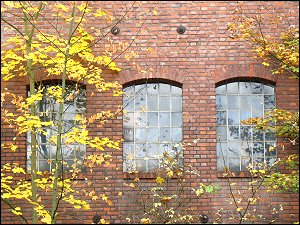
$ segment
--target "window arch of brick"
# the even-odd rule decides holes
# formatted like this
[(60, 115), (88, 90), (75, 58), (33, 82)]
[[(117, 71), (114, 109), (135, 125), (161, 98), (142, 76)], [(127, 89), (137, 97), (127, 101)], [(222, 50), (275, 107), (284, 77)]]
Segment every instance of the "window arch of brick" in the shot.
[(149, 68), (145, 68), (146, 73), (142, 73), (141, 71), (133, 70), (122, 70), (119, 72), (120, 82), (123, 86), (128, 84), (129, 83), (133, 83), (137, 81), (144, 80), (150, 80), (155, 79), (160, 80), (164, 80), (168, 82), (174, 82), (179, 84), (183, 84), (186, 77), (187, 77), (188, 73), (185, 71), (178, 68), (165, 66), (156, 66)]
[(260, 64), (246, 64), (244, 65), (232, 65), (223, 67), (215, 70), (210, 73), (211, 76), (215, 83), (215, 84), (219, 84), (226, 81), (231, 80), (245, 79), (246, 80), (259, 80), (263, 81), (267, 83), (276, 84), (277, 82), (277, 76), (272, 74), (269, 67), (266, 67)]

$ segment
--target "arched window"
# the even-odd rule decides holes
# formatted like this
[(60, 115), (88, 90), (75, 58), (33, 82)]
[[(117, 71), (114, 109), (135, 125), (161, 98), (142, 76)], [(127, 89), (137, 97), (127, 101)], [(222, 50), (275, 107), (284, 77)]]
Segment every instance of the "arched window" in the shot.
[[(53, 169), (57, 146), (53, 141), (57, 134), (57, 128), (59, 104), (55, 98), (48, 92), (51, 88), (54, 93), (55, 89), (60, 87), (62, 85), (55, 85), (43, 84), (43, 99), (38, 102), (38, 114), (42, 121), (53, 121), (53, 126), (44, 128), (44, 133), (37, 134), (37, 169), (40, 171), (50, 171)], [(71, 130), (76, 124), (74, 119), (76, 115), (85, 115), (86, 111), (86, 91), (84, 86), (77, 87), (71, 84), (66, 86), (66, 92), (64, 97), (63, 128), (63, 132), (65, 133)], [(59, 159), (63, 160), (66, 164), (64, 164), (64, 171), (72, 169), (71, 165), (75, 162), (80, 169), (86, 152), (86, 146), (78, 143), (73, 143), (67, 146), (63, 139), (61, 152), (59, 152)], [(31, 137), (29, 131), (27, 134), (27, 170), (30, 171), (31, 167), (31, 159), (30, 161), (31, 153)]]
[(219, 171), (224, 171), (225, 166), (232, 171), (246, 171), (249, 164), (253, 164), (265, 162), (271, 164), (276, 158), (276, 150), (272, 149), (276, 146), (276, 138), (273, 132), (261, 132), (255, 129), (251, 126), (242, 124), (240, 121), (251, 117), (263, 117), (265, 112), (274, 108), (275, 108), (275, 101), (274, 86), (256, 82), (236, 81), (238, 82), (230, 82), (220, 85), (216, 88), (217, 138), (217, 167)]
[(182, 88), (172, 85), (164, 83), (146, 83), (142, 84), (137, 84), (126, 87), (124, 91), (126, 94), (123, 101), (125, 111), (123, 117), (123, 136), (124, 140), (123, 145), (124, 167), (124, 171), (134, 171), (147, 172), (155, 170), (158, 166), (158, 159), (164, 152), (171, 153), (171, 151), (179, 151), (181, 145), (177, 144), (182, 142)]

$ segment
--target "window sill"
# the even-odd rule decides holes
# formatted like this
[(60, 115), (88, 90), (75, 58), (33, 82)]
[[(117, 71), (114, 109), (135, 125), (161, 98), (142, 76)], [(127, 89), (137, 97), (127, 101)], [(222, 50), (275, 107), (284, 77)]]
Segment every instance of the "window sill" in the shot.
[[(64, 175), (64, 179), (79, 180), (85, 180), (86, 178), (86, 174), (84, 173), (80, 173), (82, 174), (78, 174), (77, 177), (73, 178), (71, 174), (66, 174)], [(30, 179), (31, 181), (31, 174), (27, 173), (29, 174), (25, 174), (25, 180), (29, 181)], [(45, 174), (47, 175), (43, 175), (47, 177), (48, 176), (50, 176), (50, 174)], [(40, 178), (41, 176), (42, 175), (37, 175), (37, 178)]]
[(135, 173), (125, 172), (123, 174), (123, 179), (134, 179), (138, 177), (140, 179), (156, 179), (157, 177), (157, 173), (155, 172), (139, 172)]
[(229, 177), (230, 178), (250, 178), (251, 176), (250, 172), (249, 171), (245, 171), (231, 172), (229, 175), (225, 174), (225, 171), (218, 171), (217, 173), (217, 177), (219, 178), (223, 178), (225, 179)]

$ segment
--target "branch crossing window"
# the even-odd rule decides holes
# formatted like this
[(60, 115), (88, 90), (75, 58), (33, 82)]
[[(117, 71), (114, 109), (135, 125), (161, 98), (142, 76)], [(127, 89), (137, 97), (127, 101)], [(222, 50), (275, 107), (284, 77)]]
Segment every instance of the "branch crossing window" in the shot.
[[(40, 133), (36, 135), (38, 148), (37, 151), (37, 169), (40, 171), (51, 171), (54, 167), (54, 163), (57, 150), (57, 146), (55, 142), (58, 132), (57, 124), (58, 120), (59, 104), (54, 97), (46, 92), (51, 88), (61, 87), (59, 85), (44, 85), (43, 99), (38, 104), (38, 114), (42, 121), (53, 121), (54, 125), (49, 127), (44, 127), (44, 133)], [(63, 132), (65, 133), (70, 131), (76, 124), (74, 119), (76, 115), (85, 115), (86, 109), (86, 93), (85, 88), (81, 87), (75, 90), (74, 85), (66, 85), (66, 92), (64, 100), (63, 123)], [(64, 161), (64, 171), (72, 170), (72, 164), (76, 163), (77, 167), (82, 169), (82, 163), (86, 153), (86, 146), (78, 143), (67, 145), (62, 138), (62, 148), (58, 150), (59, 159)], [(31, 153), (31, 137), (30, 132), (27, 132), (27, 170), (30, 171), (31, 167), (31, 159), (30, 161)]]

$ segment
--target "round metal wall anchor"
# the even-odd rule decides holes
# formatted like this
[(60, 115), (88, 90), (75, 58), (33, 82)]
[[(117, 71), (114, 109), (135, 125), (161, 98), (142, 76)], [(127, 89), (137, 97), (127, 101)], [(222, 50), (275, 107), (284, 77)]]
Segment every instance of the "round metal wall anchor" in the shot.
[(204, 215), (199, 215), (200, 221), (202, 223), (207, 223), (208, 221), (208, 216), (203, 214)]
[(186, 29), (183, 25), (181, 25), (177, 27), (177, 31), (180, 35), (181, 34), (185, 33)]
[(111, 29), (111, 33), (115, 35), (119, 34), (120, 30), (117, 26), (115, 26)]
[(97, 214), (93, 217), (93, 219), (92, 220), (94, 224), (98, 224), (100, 222), (101, 218), (101, 216)]

